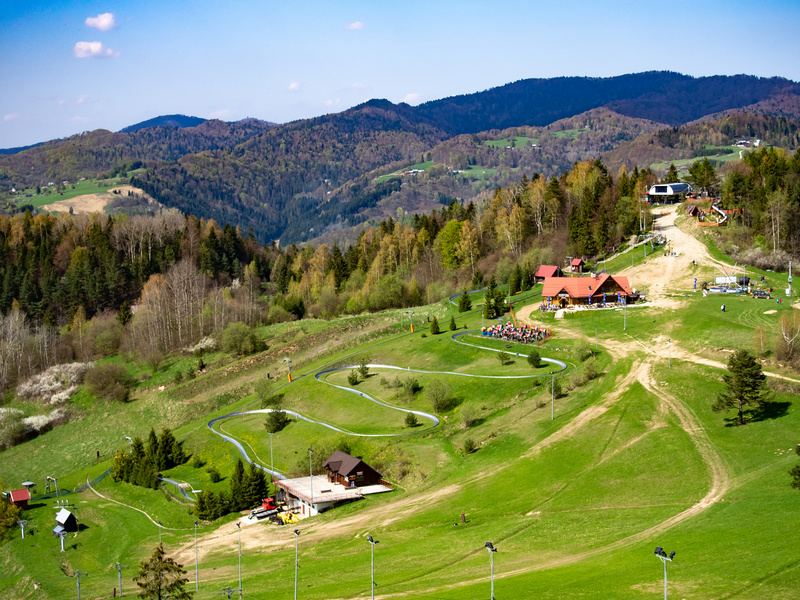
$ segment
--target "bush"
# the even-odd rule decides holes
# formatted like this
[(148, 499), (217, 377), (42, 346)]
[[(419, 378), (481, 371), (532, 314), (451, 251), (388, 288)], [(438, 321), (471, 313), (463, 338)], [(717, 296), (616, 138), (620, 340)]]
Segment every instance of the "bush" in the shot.
[(464, 443), (464, 454), (471, 454), (477, 450), (477, 443), (471, 438), (467, 438)]
[(512, 360), (511, 356), (507, 353), (503, 351), (503, 352), (498, 353), (497, 357), (501, 364), (505, 366), (506, 365), (512, 362)]
[(575, 345), (574, 352), (578, 360), (582, 362), (588, 359), (589, 357), (595, 355), (586, 341), (581, 341)]
[(430, 401), (435, 412), (442, 412), (450, 408), (452, 397), (452, 390), (448, 383), (438, 379), (436, 379), (426, 386), (427, 396)]
[(537, 350), (532, 350), (528, 356), (527, 360), (529, 364), (532, 368), (538, 368), (542, 366), (541, 356)]
[(449, 325), (449, 330), (451, 331), (455, 331), (457, 328), (456, 322), (455, 321), (454, 316), (451, 316), (451, 319)]
[(417, 417), (414, 413), (407, 413), (405, 420), (405, 426), (412, 428), (419, 426), (419, 421)]
[(362, 357), (359, 364), (358, 371), (361, 377), (366, 380), (369, 373), (369, 368), (368, 366), (369, 358), (365, 357)]
[(84, 381), (87, 390), (93, 395), (101, 399), (123, 402), (128, 400), (130, 390), (134, 384), (133, 379), (123, 365), (115, 363), (108, 363), (94, 366), (86, 374)]
[(212, 468), (207, 469), (207, 473), (209, 474), (210, 480), (214, 483), (221, 481), (222, 477), (217, 469), (212, 467)]
[(268, 432), (275, 433), (282, 431), (291, 421), (291, 420), (285, 411), (278, 409), (269, 412), (265, 426)]
[(201, 468), (205, 465), (205, 461), (202, 460), (199, 456), (200, 455), (194, 454), (192, 462), (192, 466), (195, 468)]
[(258, 340), (253, 329), (243, 322), (236, 322), (229, 325), (223, 330), (221, 339), (223, 350), (227, 352), (233, 352), (239, 355), (246, 355), (263, 350), (265, 345), (259, 340)]

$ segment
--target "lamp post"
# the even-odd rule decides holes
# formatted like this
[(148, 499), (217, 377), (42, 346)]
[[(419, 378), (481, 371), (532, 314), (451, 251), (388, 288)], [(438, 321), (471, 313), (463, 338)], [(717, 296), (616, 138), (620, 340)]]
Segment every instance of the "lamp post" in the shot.
[(497, 552), (497, 548), (494, 547), (491, 542), (486, 542), (485, 547), (489, 553), (490, 559), (491, 583), (490, 600), (494, 600), (494, 585), (493, 562), (493, 555)]
[[(313, 506), (313, 481), (312, 462), (312, 458), (313, 450), (309, 447), (309, 465), (310, 483), (310, 487), (311, 503)], [(309, 507), (309, 517), (311, 514), (311, 507)]]
[(554, 373), (551, 373), (551, 420), (554, 420)]
[(666, 552), (661, 546), (656, 546), (654, 554), (664, 563), (664, 599), (667, 600), (668, 598), (667, 585), (667, 561), (672, 562), (674, 559), (676, 552), (672, 551), (668, 556)]
[(25, 539), (25, 527), (27, 523), (27, 520), (19, 520), (15, 523), (21, 527), (21, 539)]
[(242, 555), (241, 552), (241, 522), (237, 522), (236, 524), (238, 531), (238, 543), (239, 549), (238, 547), (239, 581), (239, 598), (242, 599), (242, 583), (241, 560)]
[(295, 577), (294, 596), (294, 600), (297, 600), (297, 594), (298, 572), (298, 543), (300, 532), (297, 528), (294, 531), (296, 543), (295, 569)]
[(129, 450), (131, 454), (132, 452), (132, 438), (128, 436), (124, 436), (124, 440), (125, 439), (129, 441)]
[(374, 546), (380, 542), (374, 539), (370, 534), (367, 539), (371, 546), (371, 596), (372, 600), (374, 600), (374, 590), (375, 586), (374, 573)]
[(288, 380), (290, 384), (292, 381), (291, 371), (290, 367), (291, 359), (287, 358), (282, 359), (286, 361), (287, 365), (288, 375)]
[(669, 364), (668, 368), (671, 369), (671, 338), (669, 338), (668, 341), (669, 360)]
[[(274, 486), (274, 465), (273, 442), (273, 436), (275, 432), (269, 430), (270, 438), (270, 459), (271, 457), (270, 466), (270, 477), (271, 475), (270, 483), (271, 487)], [(272, 490), (269, 491), (272, 492)]]
[(118, 563), (114, 564), (118, 571), (119, 593), (120, 597), (122, 597), (121, 572), (122, 568), (129, 568), (129, 566), (127, 565), (122, 565), (122, 564), (118, 562)]
[(195, 554), (195, 558), (196, 566), (195, 564), (196, 578), (196, 590), (199, 590), (199, 571), (198, 562), (197, 539), (197, 530), (198, 522), (196, 519), (194, 522)]
[(407, 310), (406, 313), (407, 315), (408, 313), (410, 321), (410, 325), (411, 333), (415, 332), (414, 331), (413, 324), (413, 310)]
[(61, 552), (65, 552), (64, 545), (64, 538), (66, 537), (67, 533), (66, 531), (62, 531), (57, 535), (59, 535), (61, 547)]
[(80, 600), (81, 597), (80, 592), (80, 578), (81, 574), (88, 576), (88, 572), (75, 571), (74, 575), (77, 577), (77, 590), (78, 600)]

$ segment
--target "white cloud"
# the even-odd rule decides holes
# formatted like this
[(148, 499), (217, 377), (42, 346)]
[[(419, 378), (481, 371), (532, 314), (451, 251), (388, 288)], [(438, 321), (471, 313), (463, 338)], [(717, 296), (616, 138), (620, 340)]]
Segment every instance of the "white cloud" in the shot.
[(88, 95), (87, 95), (83, 94), (85, 95), (81, 95), (76, 99), (76, 103), (78, 104), (81, 104), (85, 102), (88, 98)]
[(78, 58), (109, 58), (119, 56), (119, 52), (108, 48), (104, 48), (102, 42), (88, 42), (82, 41), (76, 43), (73, 49), (74, 56)]
[(335, 100), (326, 100), (323, 102), (324, 106), (329, 107), (340, 104), (340, 98), (336, 98)]
[(4, 115), (3, 120), (6, 121), (12, 121), (21, 119), (21, 115), (18, 113), (11, 113)]
[(86, 18), (85, 23), (86, 27), (95, 28), (101, 31), (107, 31), (115, 27), (115, 16), (111, 13), (103, 13), (98, 15), (95, 17), (90, 17)]
[(412, 104), (419, 102), (420, 98), (420, 94), (415, 92), (411, 93), (408, 93), (405, 97), (401, 99), (401, 102)]
[(346, 29), (349, 30), (363, 30), (364, 28), (364, 23), (359, 21), (356, 21), (347, 25), (346, 24)]
[(209, 119), (214, 119), (225, 120), (229, 119), (233, 112), (231, 109), (219, 109), (221, 110), (214, 111), (209, 114)]
[(298, 82), (291, 82), (288, 87), (289, 92), (290, 91), (298, 91), (300, 88), (300, 83)]

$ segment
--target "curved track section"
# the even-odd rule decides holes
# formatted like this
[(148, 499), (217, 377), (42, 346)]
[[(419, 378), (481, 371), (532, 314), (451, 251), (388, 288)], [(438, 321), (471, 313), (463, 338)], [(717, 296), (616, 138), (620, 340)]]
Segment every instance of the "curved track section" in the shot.
[[(470, 330), (457, 333), (451, 336), (452, 340), (458, 343), (468, 346), (495, 352), (502, 352), (505, 350), (488, 347), (475, 344), (471, 344), (458, 339), (460, 337), (472, 333), (477, 333), (479, 330)], [(563, 371), (567, 368), (567, 364), (560, 360), (543, 357), (541, 357), (541, 361), (556, 365), (560, 367), (557, 371), (550, 371), (548, 375)], [(516, 378), (527, 378), (544, 376), (543, 373), (538, 375), (510, 376), (473, 376), (476, 377), (485, 377), (505, 379)], [(517, 357), (527, 358), (526, 355), (514, 352), (506, 352)], [(467, 375), (462, 373), (448, 373), (454, 375)]]

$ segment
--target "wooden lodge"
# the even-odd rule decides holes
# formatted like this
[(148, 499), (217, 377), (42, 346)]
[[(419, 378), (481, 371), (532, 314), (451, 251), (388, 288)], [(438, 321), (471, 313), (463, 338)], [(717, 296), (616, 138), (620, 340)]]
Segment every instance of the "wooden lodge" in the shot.
[(613, 276), (605, 273), (597, 276), (575, 278), (565, 277), (556, 277), (546, 278), (543, 285), (542, 296), (547, 305), (560, 307), (588, 305), (603, 305), (607, 303), (615, 303), (622, 300), (630, 304), (635, 298), (628, 281), (627, 277)]
[(359, 458), (350, 455), (337, 449), (323, 465), (326, 468), (328, 480), (332, 483), (337, 483), (346, 487), (360, 487), (381, 484), (381, 474), (373, 469)]
[(571, 273), (577, 273), (582, 274), (585, 264), (582, 258), (573, 258), (571, 262), (570, 267)]

